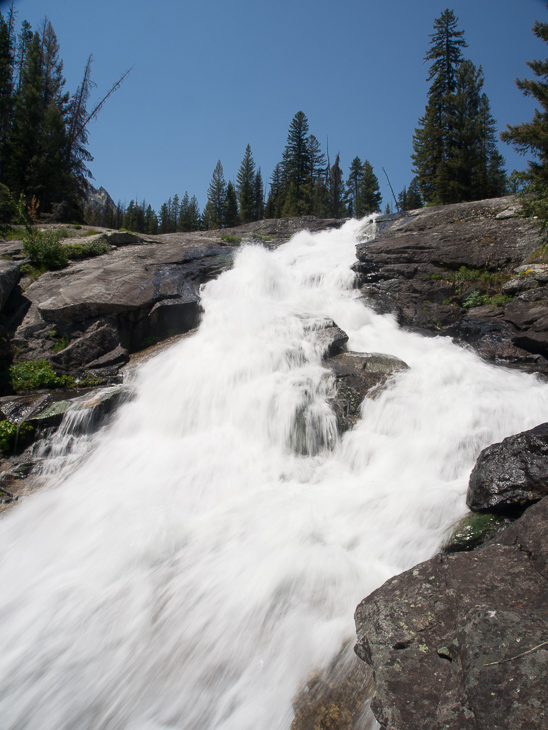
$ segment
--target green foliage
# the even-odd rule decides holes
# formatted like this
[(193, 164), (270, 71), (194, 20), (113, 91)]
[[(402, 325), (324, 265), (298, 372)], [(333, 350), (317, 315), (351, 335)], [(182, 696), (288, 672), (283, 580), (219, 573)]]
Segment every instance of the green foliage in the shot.
[(240, 243), (242, 239), (241, 237), (227, 234), (223, 234), (220, 239), (229, 243), (238, 244)]
[(358, 192), (355, 205), (355, 215), (359, 218), (375, 212), (380, 212), (382, 200), (378, 178), (374, 173), (371, 163), (367, 160), (364, 161), (361, 179), (358, 188)]
[(239, 218), (242, 223), (247, 223), (256, 220), (255, 179), (255, 163), (253, 159), (250, 145), (248, 143), (237, 177), (237, 184), (236, 188), (238, 197), (239, 209)]
[(23, 422), (18, 424), (12, 423), (8, 420), (0, 421), (0, 450), (5, 454), (13, 452), (17, 447), (17, 445), (22, 445), (26, 443), (34, 430), (33, 425)]
[(420, 119), (413, 140), (414, 153), (412, 157), (422, 196), (425, 203), (446, 204), (498, 196), (504, 194), (506, 187), (506, 176), (503, 159), (496, 147), (496, 131), (487, 96), (482, 91), (484, 80), (483, 72), (470, 61), (463, 58), (461, 49), (467, 45), (463, 37), (463, 31), (457, 30), (457, 19), (452, 10), (445, 10), (435, 22), (431, 45), (425, 60), (433, 60), (428, 80), (432, 82), (424, 115)]
[[(532, 120), (521, 124), (512, 126), (508, 125), (506, 130), (500, 135), (503, 141), (513, 145), (520, 154), (532, 154), (535, 159), (528, 162), (528, 171), (522, 178), (534, 184), (533, 192), (543, 198), (548, 198), (548, 59), (526, 62), (536, 76), (537, 80), (516, 80), (516, 84), (525, 96), (531, 96), (537, 101), (540, 108), (536, 108)], [(532, 31), (536, 37), (548, 43), (548, 23), (535, 22)], [(534, 212), (536, 205), (529, 209), (529, 214), (538, 215), (544, 232), (548, 221), (546, 204), (540, 204), (537, 208), (537, 213)]]
[(63, 247), (66, 249), (69, 259), (77, 259), (93, 257), (105, 254), (111, 249), (107, 242), (100, 239), (94, 239), (94, 240), (81, 243), (67, 244)]
[(23, 240), (23, 245), (24, 251), (33, 266), (37, 268), (45, 267), (48, 270), (63, 268), (68, 264), (69, 257), (67, 247), (60, 242), (59, 232), (53, 229), (42, 231), (35, 229), (31, 229), (27, 234)]
[(512, 300), (511, 296), (500, 294), (491, 295), (487, 294), (482, 294), (479, 290), (475, 289), (466, 297), (462, 304), (463, 307), (468, 308), (472, 308), (485, 305), (498, 306), (503, 306)]
[(16, 392), (46, 388), (52, 389), (61, 388), (73, 388), (75, 383), (74, 378), (64, 375), (58, 376), (44, 358), (36, 361), (28, 361), (11, 365), (9, 370), (11, 382), (13, 387)]
[(54, 329), (49, 332), (49, 337), (53, 340), (54, 344), (53, 349), (54, 352), (60, 352), (68, 346), (70, 342), (69, 338), (65, 335), (61, 335)]

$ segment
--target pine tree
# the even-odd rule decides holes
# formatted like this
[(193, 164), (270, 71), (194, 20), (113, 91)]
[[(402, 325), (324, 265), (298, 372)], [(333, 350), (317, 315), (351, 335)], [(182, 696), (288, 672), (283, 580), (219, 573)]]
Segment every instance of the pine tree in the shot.
[(356, 200), (356, 208), (355, 213), (356, 217), (360, 218), (371, 213), (380, 212), (381, 208), (382, 198), (380, 191), (379, 182), (377, 177), (374, 173), (371, 163), (366, 159), (363, 164), (363, 171)]
[(242, 223), (247, 223), (256, 220), (255, 187), (254, 189), (255, 175), (255, 164), (253, 159), (250, 145), (248, 143), (237, 177), (237, 186), (239, 209), (239, 216)]
[(425, 114), (419, 121), (420, 127), (415, 130), (413, 162), (424, 201), (445, 204), (479, 199), (504, 194), (506, 176), (502, 157), (496, 148), (495, 124), (487, 97), (482, 91), (484, 80), (483, 70), (462, 57), (461, 48), (466, 46), (462, 31), (457, 31), (457, 20), (452, 11), (447, 10), (435, 22), (435, 31), (426, 60), (433, 60), (428, 81), (432, 80)]
[[(528, 161), (526, 179), (536, 187), (538, 192), (548, 191), (548, 57), (543, 60), (534, 60), (526, 63), (538, 79), (517, 79), (516, 84), (525, 96), (531, 96), (539, 103), (540, 109), (536, 108), (531, 121), (516, 125), (507, 125), (507, 129), (501, 135), (501, 139), (505, 142), (513, 145), (520, 154), (531, 154), (534, 159)], [(535, 21), (532, 31), (536, 37), (548, 43), (548, 23)]]
[(12, 6), (5, 19), (0, 12), (0, 180), (2, 180), (2, 173), (6, 151), (5, 147), (9, 139), (10, 126), (13, 107), (14, 81), (15, 50), (14, 10)]
[[(526, 191), (534, 195), (522, 199), (524, 214), (533, 218), (540, 228), (542, 235), (546, 240), (548, 228), (548, 64), (548, 58), (526, 62), (538, 79), (530, 79), (516, 80), (516, 84), (525, 96), (531, 96), (539, 103), (540, 109), (536, 108), (532, 120), (518, 125), (507, 125), (507, 129), (500, 135), (503, 141), (513, 145), (520, 154), (531, 154), (534, 159), (529, 159), (527, 171), (520, 174), (521, 179), (527, 183)], [(534, 36), (548, 43), (548, 23), (535, 21), (533, 28)]]
[(282, 187), (282, 170), (281, 163), (278, 163), (273, 170), (270, 181), (270, 188), (265, 209), (265, 216), (267, 219), (278, 218), (281, 216)]
[(234, 227), (239, 224), (238, 211), (238, 202), (235, 189), (231, 180), (227, 185), (224, 205), (223, 222), (223, 227)]
[(263, 181), (260, 168), (259, 167), (254, 179), (254, 220), (263, 220), (265, 212), (264, 193)]
[(363, 165), (359, 157), (355, 157), (351, 163), (349, 175), (346, 184), (348, 210), (348, 214), (350, 217), (354, 216), (356, 208), (356, 201), (358, 197), (359, 186), (363, 173)]
[(463, 37), (464, 32), (457, 29), (457, 19), (452, 10), (446, 9), (434, 24), (431, 46), (424, 60), (433, 60), (427, 80), (432, 82), (428, 95), (428, 100), (424, 116), (420, 118), (413, 140), (414, 153), (412, 157), (423, 197), (428, 202), (453, 202), (455, 195), (451, 163), (456, 153), (454, 123), (455, 111), (454, 104), (458, 70), (463, 59), (461, 49), (467, 45)]
[(305, 114), (300, 110), (294, 117), (289, 127), (286, 145), (283, 153), (280, 171), (280, 182), (278, 195), (280, 199), (276, 206), (283, 216), (294, 216), (306, 214), (307, 205), (311, 205), (310, 199), (310, 188), (309, 179), (312, 174), (312, 165), (309, 135), (309, 125)]
[(223, 224), (226, 195), (226, 184), (222, 165), (219, 159), (214, 170), (210, 184), (208, 188), (208, 200), (205, 211), (208, 229), (214, 229), (221, 228)]
[(333, 218), (339, 218), (344, 217), (346, 213), (345, 198), (345, 194), (342, 170), (340, 166), (340, 155), (337, 154), (335, 161), (330, 169), (329, 180), (329, 191), (330, 213)]
[(414, 177), (411, 181), (408, 188), (404, 187), (403, 191), (398, 196), (398, 202), (400, 210), (414, 210), (422, 207), (423, 205), (417, 177)]
[(200, 230), (201, 226), (201, 216), (200, 209), (197, 198), (194, 194), (190, 200), (187, 213), (186, 223), (189, 231), (196, 231)]

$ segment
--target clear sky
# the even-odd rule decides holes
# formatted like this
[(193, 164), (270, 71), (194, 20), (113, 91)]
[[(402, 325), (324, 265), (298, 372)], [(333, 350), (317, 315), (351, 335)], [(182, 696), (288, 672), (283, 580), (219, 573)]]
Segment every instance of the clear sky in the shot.
[[(94, 54), (93, 79), (97, 84), (92, 101), (98, 101), (126, 69), (135, 67), (89, 128), (94, 186), (104, 186), (116, 201), (146, 200), (157, 210), (169, 197), (195, 194), (203, 208), (215, 163), (220, 158), (227, 181), (236, 177), (247, 143), (266, 182), (282, 155), (291, 119), (301, 109), (308, 117), (310, 129), (326, 150), (328, 140), (331, 163), (339, 151), (345, 178), (353, 157), (370, 160), (381, 184), (384, 205), (391, 195), (381, 169), (384, 165), (397, 194), (411, 179), (412, 134), (426, 105), (428, 66), (424, 61), (435, 19), (448, 7), (454, 10), (469, 45), (464, 54), (485, 71), (485, 89), (499, 128), (531, 119), (535, 105), (515, 88), (514, 78), (532, 77), (525, 61), (548, 56), (546, 46), (530, 32), (535, 19), (548, 22), (545, 0), (277, 0), (93, 0), (15, 0), (19, 23), (26, 18), (35, 30), (46, 14), (58, 36), (69, 92), (77, 88), (89, 53)], [(526, 160), (500, 144), (509, 171), (525, 168)], [(10, 3), (0, 0), (0, 8), (5, 11)]]

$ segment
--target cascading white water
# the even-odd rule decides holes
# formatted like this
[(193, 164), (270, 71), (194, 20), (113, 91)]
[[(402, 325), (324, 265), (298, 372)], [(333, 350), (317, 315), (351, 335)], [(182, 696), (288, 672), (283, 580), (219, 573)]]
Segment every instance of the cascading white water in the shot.
[[(259, 246), (243, 247), (233, 269), (203, 288), (204, 319), (197, 333), (141, 367), (136, 384), (137, 398), (121, 407), (116, 421), (95, 438), (88, 458), (71, 473), (66, 471), (0, 521), (0, 725), (3, 730), (288, 730), (292, 717), (292, 700), (309, 671), (327, 666), (345, 641), (354, 637), (353, 612), (358, 602), (388, 577), (434, 554), (451, 523), (464, 512), (467, 478), (480, 448), (548, 419), (548, 388), (535, 377), (489, 366), (444, 338), (427, 339), (399, 330), (390, 316), (378, 316), (363, 306), (351, 284), (358, 221), (350, 221), (342, 230), (313, 235), (303, 232), (272, 253)], [(349, 350), (395, 354), (410, 365), (380, 396), (364, 401), (363, 420), (339, 441), (326, 400), (332, 384), (322, 364), (313, 329), (329, 317), (350, 335)], [(314, 429), (307, 457), (294, 451), (297, 414)]]

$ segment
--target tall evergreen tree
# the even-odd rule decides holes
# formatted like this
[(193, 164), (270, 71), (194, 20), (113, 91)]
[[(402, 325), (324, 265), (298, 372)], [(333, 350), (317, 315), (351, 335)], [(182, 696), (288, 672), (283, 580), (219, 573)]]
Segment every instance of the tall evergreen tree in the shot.
[(411, 181), (408, 188), (404, 187), (403, 191), (398, 196), (398, 202), (400, 210), (412, 210), (420, 208), (423, 206), (420, 190), (417, 177), (414, 177)]
[(237, 188), (239, 208), (239, 216), (241, 223), (247, 223), (256, 219), (255, 189), (254, 185), (255, 179), (255, 164), (253, 159), (250, 145), (248, 143), (237, 177)]
[[(500, 135), (503, 141), (513, 145), (520, 154), (530, 154), (534, 158), (528, 160), (527, 171), (519, 176), (527, 183), (527, 191), (534, 195), (523, 199), (524, 214), (533, 217), (539, 226), (545, 239), (548, 231), (548, 57), (543, 60), (534, 60), (527, 63), (537, 79), (516, 79), (516, 84), (525, 96), (531, 96), (538, 102), (540, 109), (536, 107), (532, 120), (518, 125), (507, 125), (507, 129)], [(535, 21), (533, 28), (534, 36), (548, 43), (548, 23)]]
[(208, 200), (205, 213), (207, 222), (206, 224), (209, 229), (221, 228), (223, 224), (226, 196), (226, 185), (223, 168), (219, 159), (214, 170), (210, 184), (208, 188)]
[(382, 200), (378, 178), (374, 173), (373, 167), (369, 161), (365, 160), (363, 164), (363, 171), (356, 200), (356, 208), (355, 213), (356, 217), (360, 218), (371, 213), (380, 212)]
[(12, 6), (5, 19), (0, 12), (0, 181), (2, 177), (2, 171), (6, 152), (5, 148), (9, 138), (10, 126), (13, 107), (15, 55), (16, 49), (15, 44), (14, 11)]
[(467, 45), (463, 37), (464, 32), (457, 29), (457, 19), (452, 10), (446, 9), (435, 22), (430, 48), (424, 59), (433, 61), (427, 80), (432, 82), (429, 92), (425, 113), (420, 119), (413, 140), (414, 153), (412, 157), (423, 197), (428, 202), (454, 202), (455, 196), (453, 171), (450, 165), (456, 153), (454, 121), (455, 115), (455, 93), (457, 85), (457, 73), (463, 58), (461, 49)]
[(291, 216), (302, 215), (309, 211), (304, 210), (306, 203), (305, 198), (309, 192), (310, 185), (306, 187), (312, 172), (311, 152), (308, 132), (309, 128), (307, 116), (300, 110), (294, 117), (289, 127), (286, 146), (283, 153), (281, 167), (281, 182), (278, 194), (281, 198), (278, 208), (283, 216)]
[[(533, 97), (538, 103), (541, 109), (536, 108), (531, 121), (516, 125), (507, 125), (507, 129), (501, 134), (501, 139), (505, 142), (513, 145), (520, 154), (531, 154), (534, 158), (528, 161), (528, 167), (526, 175), (527, 180), (540, 190), (548, 191), (548, 57), (543, 60), (534, 60), (526, 63), (537, 78), (533, 79), (517, 79), (516, 84), (525, 96)], [(533, 28), (534, 36), (548, 43), (548, 23), (535, 21)]]
[(356, 203), (358, 196), (360, 183), (363, 173), (363, 165), (359, 157), (356, 156), (352, 161), (350, 168), (349, 175), (346, 183), (346, 187), (348, 211), (348, 215), (351, 217), (355, 215), (356, 207)]
[(343, 173), (340, 164), (340, 155), (337, 154), (335, 161), (330, 169), (329, 180), (329, 191), (330, 213), (333, 218), (339, 218), (344, 217), (346, 213), (345, 198), (345, 193), (343, 177)]
[(238, 209), (238, 202), (235, 189), (232, 181), (229, 181), (227, 185), (224, 205), (223, 224), (224, 227), (234, 227), (239, 224)]
[(254, 220), (263, 220), (265, 212), (264, 192), (263, 182), (260, 167), (254, 177)]
[(281, 163), (278, 163), (273, 170), (270, 181), (270, 188), (265, 209), (265, 217), (268, 219), (281, 217), (282, 188), (283, 184)]

